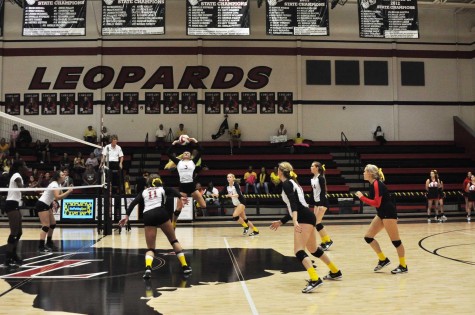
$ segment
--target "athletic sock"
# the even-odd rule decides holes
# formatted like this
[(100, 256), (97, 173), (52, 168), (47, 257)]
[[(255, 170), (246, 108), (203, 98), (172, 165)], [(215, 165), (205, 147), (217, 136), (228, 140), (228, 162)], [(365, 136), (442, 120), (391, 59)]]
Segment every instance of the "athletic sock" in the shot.
[(322, 242), (323, 243), (327, 243), (331, 241), (331, 239), (329, 235), (325, 235), (325, 236), (321, 238)]
[(149, 255), (145, 255), (145, 264), (146, 268), (149, 267), (151, 268), (152, 266), (153, 261), (154, 257)]
[(382, 261), (386, 260), (386, 257), (383, 252), (381, 252), (377, 254), (380, 261)]
[(244, 222), (243, 221), (242, 225), (244, 228), (248, 228), (248, 224)]
[(186, 258), (185, 257), (184, 253), (180, 252), (182, 253), (178, 253), (177, 256), (182, 266), (187, 266)]
[(52, 243), (52, 236), (47, 236), (47, 243)]
[(399, 257), (399, 264), (403, 267), (407, 267), (405, 259), (405, 257)]
[(335, 273), (339, 271), (339, 270), (333, 262), (331, 262), (327, 265), (328, 267), (331, 271), (333, 273)]
[(254, 232), (258, 232), (259, 231), (254, 225), (253, 230)]
[(311, 268), (307, 269), (308, 274), (309, 274), (311, 282), (312, 281), (317, 281), (319, 278), (318, 274), (315, 268), (313, 267), (309, 267)]

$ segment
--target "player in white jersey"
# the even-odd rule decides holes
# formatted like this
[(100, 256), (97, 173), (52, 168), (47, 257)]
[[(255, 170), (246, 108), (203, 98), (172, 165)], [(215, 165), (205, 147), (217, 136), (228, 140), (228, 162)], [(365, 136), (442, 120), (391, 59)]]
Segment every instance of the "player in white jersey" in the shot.
[[(53, 212), (52, 205), (55, 200), (59, 200), (67, 197), (74, 189), (70, 188), (64, 192), (58, 189), (65, 180), (66, 178), (65, 174), (61, 171), (55, 171), (52, 176), (50, 183), (37, 202), (35, 206), (35, 209), (42, 225), (40, 234), (39, 247), (39, 252), (47, 252), (56, 251), (59, 249), (53, 244), (52, 237), (56, 225), (56, 223)], [(45, 245), (45, 240), (47, 237), (46, 243)]]
[(327, 188), (325, 174), (324, 175), (325, 170), (324, 166), (320, 162), (314, 161), (311, 166), (311, 171), (314, 176), (311, 180), (311, 184), (313, 192), (310, 204), (314, 206), (314, 211), (317, 220), (316, 229), (318, 231), (321, 238), (321, 246), (323, 250), (328, 250), (332, 246), (333, 242), (327, 232), (326, 229), (322, 223), (323, 217), (329, 206), (327, 195)]
[(183, 249), (176, 238), (175, 232), (168, 213), (165, 206), (167, 200), (167, 196), (173, 196), (181, 199), (187, 204), (187, 198), (182, 196), (179, 192), (171, 188), (163, 188), (161, 179), (158, 174), (151, 174), (147, 181), (147, 187), (141, 192), (137, 196), (128, 207), (126, 214), (119, 222), (120, 227), (126, 225), (130, 215), (136, 205), (143, 201), (144, 205), (143, 219), (147, 246), (147, 251), (145, 255), (145, 263), (146, 269), (143, 278), (148, 279), (151, 277), (152, 265), (155, 254), (157, 229), (158, 226), (167, 237), (175, 252), (182, 266), (183, 272), (186, 275), (192, 272), (191, 267), (187, 265), (186, 259), (183, 252)]
[[(178, 159), (176, 156), (176, 152), (174, 152), (175, 146), (180, 141), (175, 140), (169, 148), (167, 154), (172, 161), (176, 164), (176, 168), (179, 174), (180, 184), (179, 190), (182, 195), (183, 196), (187, 197), (191, 195), (198, 203), (205, 214), (206, 212), (206, 203), (201, 193), (196, 189), (196, 185), (194, 173), (196, 168), (196, 164), (201, 156), (202, 149), (200, 145), (197, 146), (197, 154), (192, 158), (190, 150), (187, 150), (182, 153), (182, 158)], [(177, 219), (181, 212), (181, 208), (176, 208), (172, 221), (173, 226), (175, 227)], [(198, 141), (194, 138), (189, 138), (190, 143), (192, 142), (198, 145)]]
[(247, 219), (245, 212), (246, 202), (244, 197), (240, 189), (239, 184), (235, 182), (235, 175), (231, 173), (227, 175), (228, 185), (223, 188), (219, 195), (231, 198), (231, 200), (234, 206), (234, 211), (232, 215), (234, 220), (241, 224), (244, 228), (243, 235), (247, 235), (250, 226), (253, 231), (248, 236), (255, 236), (259, 234), (259, 230), (254, 226), (252, 222)]
[[(5, 207), (5, 211), (8, 217), (10, 229), (10, 234), (7, 241), (6, 252), (6, 258), (4, 264), (5, 267), (10, 268), (16, 268), (21, 262), (16, 250), (19, 240), (22, 234), (22, 218), (19, 207), (22, 197), (21, 191), (9, 190), (7, 196)], [(9, 184), (9, 189), (22, 188), (25, 186), (24, 185), (22, 176), (26, 176), (27, 168), (24, 162), (20, 160), (16, 160), (10, 168), (9, 175), (10, 179)]]

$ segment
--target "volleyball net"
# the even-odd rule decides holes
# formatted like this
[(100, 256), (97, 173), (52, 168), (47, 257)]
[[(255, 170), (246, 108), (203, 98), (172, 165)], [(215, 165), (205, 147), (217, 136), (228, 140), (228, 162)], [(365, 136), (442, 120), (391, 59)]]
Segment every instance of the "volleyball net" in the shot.
[[(55, 170), (67, 169), (69, 178), (67, 185), (73, 184), (75, 191), (82, 190), (90, 191), (94, 189), (103, 187), (104, 179), (99, 175), (97, 167), (102, 153), (102, 147), (93, 143), (88, 142), (9, 114), (0, 111), (0, 139), (4, 138), (6, 143), (11, 145), (7, 151), (2, 154), (0, 166), (3, 179), (0, 192), (13, 190), (8, 188), (8, 180), (5, 186), (5, 179), (13, 162), (17, 159), (23, 160), (30, 171), (27, 177), (34, 176), (33, 180), (29, 183), (28, 178), (24, 179), (24, 186), (29, 188), (18, 188), (14, 190), (29, 193), (51, 190), (45, 185)], [(91, 154), (97, 149), (94, 161)], [(92, 165), (91, 169), (88, 169), (88, 164)], [(77, 157), (78, 163), (74, 163)]]

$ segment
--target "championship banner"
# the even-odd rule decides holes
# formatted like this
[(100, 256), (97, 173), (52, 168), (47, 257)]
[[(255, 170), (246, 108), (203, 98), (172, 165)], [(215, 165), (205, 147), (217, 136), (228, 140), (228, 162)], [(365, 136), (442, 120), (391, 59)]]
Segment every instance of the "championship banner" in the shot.
[(365, 38), (402, 38), (415, 39), (419, 38), (419, 30), (417, 8), (417, 0), (401, 0), (397, 1), (385, 0), (358, 0), (359, 16), (360, 37)]
[(267, 0), (266, 11), (266, 29), (268, 35), (283, 35), (306, 36), (329, 36), (329, 25), (328, 0)]
[(163, 35), (165, 32), (165, 0), (102, 0), (102, 35)]
[(85, 35), (86, 25), (86, 9), (87, 7), (86, 0), (59, 0), (49, 1), (27, 0), (24, 2), (23, 17), (23, 36), (66, 36), (70, 35), (81, 36)]
[(191, 0), (187, 0), (186, 11), (187, 35), (194, 35), (198, 36), (207, 35), (250, 35), (250, 29), (249, 0)]

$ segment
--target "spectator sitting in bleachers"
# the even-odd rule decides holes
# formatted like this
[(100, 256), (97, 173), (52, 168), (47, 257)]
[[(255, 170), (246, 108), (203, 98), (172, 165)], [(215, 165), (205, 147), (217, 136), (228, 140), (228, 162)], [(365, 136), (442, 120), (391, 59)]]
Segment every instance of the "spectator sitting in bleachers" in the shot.
[(205, 200), (208, 206), (219, 206), (219, 201), (218, 199), (213, 197), (213, 195), (218, 195), (219, 193), (218, 189), (215, 187), (212, 181), (210, 181), (207, 187), (204, 191), (204, 194)]
[(69, 170), (71, 167), (71, 162), (69, 158), (68, 153), (65, 152), (64, 154), (63, 152), (63, 156), (59, 162), (59, 168), (60, 170), (67, 169)]
[(382, 130), (381, 126), (377, 126), (377, 127), (373, 134), (374, 139), (380, 143), (380, 145), (384, 145), (387, 141), (384, 136), (384, 132)]
[[(96, 147), (92, 153), (93, 153), (95, 158), (97, 159), (99, 165), (100, 161), (101, 163), (102, 157), (102, 153), (103, 149), (101, 148)], [(97, 142), (97, 145), (101, 146), (101, 142)]]
[(75, 174), (79, 175), (80, 178), (85, 170), (85, 162), (81, 152), (79, 151), (73, 161), (73, 169)]
[(71, 186), (75, 184), (73, 179), (70, 175), (69, 177), (69, 169), (67, 168), (63, 168), (62, 171), (65, 177), (65, 179), (62, 185), (63, 187), (67, 187)]
[(257, 190), (258, 190), (260, 194), (269, 194), (269, 189), (268, 185), (269, 181), (269, 175), (268, 175), (265, 167), (262, 167), (260, 172), (257, 177)]
[(274, 167), (274, 169), (272, 173), (270, 175), (272, 191), (275, 194), (280, 194), (282, 191), (282, 185), (280, 179), (278, 175), (278, 167)]
[(50, 182), (50, 173), (48, 172), (44, 173), (41, 173), (40, 172), (38, 181), (39, 183), (39, 187), (43, 187), (44, 188), (48, 186)]
[(31, 175), (30, 174), (28, 185), (29, 188), (35, 188), (39, 187), (39, 183), (38, 182), (35, 178), (35, 176)]
[(99, 180), (99, 176), (98, 174), (93, 167), (92, 164), (86, 164), (86, 169), (84, 173), (82, 175), (82, 185), (94, 185), (98, 184)]
[(93, 168), (97, 170), (99, 163), (96, 157), (92, 151), (87, 159), (85, 163), (86, 168), (87, 166), (88, 165), (92, 165)]
[(299, 153), (301, 150), (301, 148), (307, 148), (310, 146), (307, 142), (306, 144), (305, 141), (311, 141), (302, 137), (300, 133), (297, 133), (297, 137), (292, 140), (291, 153)]
[(249, 192), (249, 188), (252, 188), (254, 193), (257, 194), (258, 194), (256, 183), (257, 179), (257, 174), (253, 171), (253, 167), (249, 165), (248, 170), (244, 175), (243, 178), (246, 184), (245, 187), (245, 194), (248, 194)]
[(5, 138), (1, 138), (0, 141), (0, 154), (2, 155), (9, 156), (10, 152), (9, 150), (10, 146), (9, 143), (7, 143)]
[(88, 142), (93, 143), (97, 142), (97, 134), (95, 130), (94, 130), (92, 126), (88, 126), (84, 133), (84, 140)]

